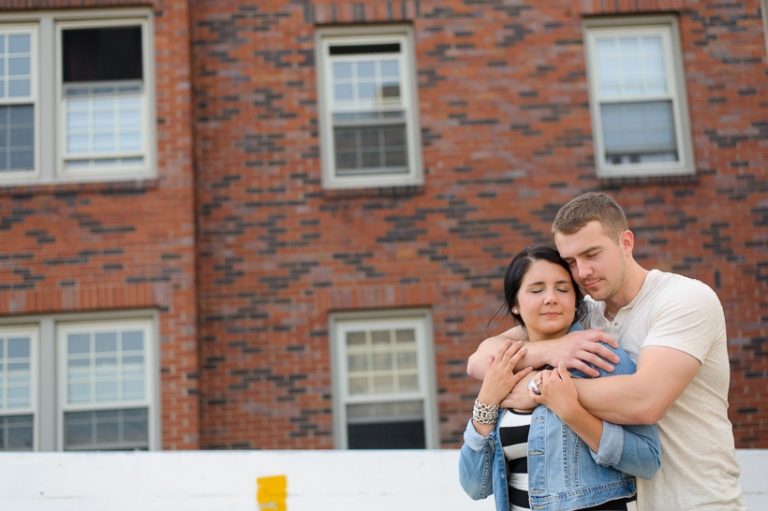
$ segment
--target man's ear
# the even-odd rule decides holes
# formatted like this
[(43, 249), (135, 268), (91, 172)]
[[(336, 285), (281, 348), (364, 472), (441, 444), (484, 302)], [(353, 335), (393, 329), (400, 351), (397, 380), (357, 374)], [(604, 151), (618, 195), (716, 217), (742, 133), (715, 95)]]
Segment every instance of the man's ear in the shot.
[(620, 238), (619, 242), (623, 250), (631, 255), (634, 247), (634, 234), (629, 230), (625, 230), (620, 234)]

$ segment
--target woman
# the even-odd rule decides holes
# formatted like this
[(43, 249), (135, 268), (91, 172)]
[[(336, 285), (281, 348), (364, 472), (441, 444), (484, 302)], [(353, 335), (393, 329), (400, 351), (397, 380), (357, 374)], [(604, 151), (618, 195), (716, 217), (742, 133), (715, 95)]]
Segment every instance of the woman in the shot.
[[(563, 366), (531, 378), (532, 367), (515, 373), (513, 369), (525, 353), (524, 343), (507, 342), (499, 352), (488, 369), (476, 401), (473, 417), (468, 423), (460, 460), (460, 479), (465, 492), (474, 499), (482, 499), (493, 493), (498, 511), (513, 511), (533, 509), (549, 511), (568, 511), (578, 509), (631, 510), (636, 492), (634, 476), (651, 478), (661, 465), (657, 426), (619, 426), (601, 421), (581, 407), (571, 376)], [(582, 328), (577, 320), (584, 316), (586, 306), (566, 264), (555, 250), (547, 247), (529, 247), (517, 254), (506, 271), (504, 284), (506, 309), (525, 329), (529, 342), (558, 338), (573, 330)], [(499, 406), (514, 386), (528, 375), (530, 379), (529, 390), (534, 401), (542, 405), (533, 410), (499, 410)], [(611, 374), (601, 371), (601, 375), (634, 373), (635, 365), (621, 348), (615, 351), (621, 359)], [(584, 375), (574, 370), (574, 377)]]

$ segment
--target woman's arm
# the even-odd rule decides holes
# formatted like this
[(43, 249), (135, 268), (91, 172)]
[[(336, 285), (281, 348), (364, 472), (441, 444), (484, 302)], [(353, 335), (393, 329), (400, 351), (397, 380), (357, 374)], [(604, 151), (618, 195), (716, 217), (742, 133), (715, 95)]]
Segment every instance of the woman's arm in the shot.
[[(490, 406), (497, 406), (506, 398), (519, 381), (531, 372), (532, 368), (528, 367), (515, 373), (514, 369), (528, 349), (522, 341), (513, 342), (507, 341), (501, 345), (487, 371), (477, 398), (477, 402)], [(486, 436), (493, 430), (494, 425), (481, 423), (473, 421), (475, 428), (479, 434)]]
[(484, 437), (478, 434), (470, 419), (464, 434), (465, 442), (460, 451), (459, 474), (460, 484), (469, 497), (475, 500), (484, 499), (493, 494), (492, 461), (495, 438), (491, 435)]

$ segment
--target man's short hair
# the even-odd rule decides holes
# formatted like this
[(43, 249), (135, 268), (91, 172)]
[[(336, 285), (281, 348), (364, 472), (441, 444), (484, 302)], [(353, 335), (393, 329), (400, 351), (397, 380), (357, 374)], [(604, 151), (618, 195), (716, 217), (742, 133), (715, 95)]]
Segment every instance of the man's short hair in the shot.
[(552, 235), (559, 233), (567, 235), (574, 234), (591, 221), (600, 221), (605, 235), (617, 242), (622, 232), (628, 229), (627, 219), (623, 211), (613, 198), (603, 193), (597, 192), (588, 192), (573, 199), (560, 208), (553, 223), (551, 230)]

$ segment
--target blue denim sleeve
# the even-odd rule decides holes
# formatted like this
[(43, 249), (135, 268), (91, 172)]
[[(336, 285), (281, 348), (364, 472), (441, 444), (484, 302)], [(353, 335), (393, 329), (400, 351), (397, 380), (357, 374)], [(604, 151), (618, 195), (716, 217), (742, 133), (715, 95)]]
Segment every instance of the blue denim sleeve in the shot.
[(493, 493), (492, 470), (492, 463), (495, 446), (495, 431), (487, 437), (480, 435), (475, 429), (470, 418), (464, 434), (465, 442), (460, 451), (459, 474), (461, 486), (470, 498), (477, 500), (484, 499)]
[[(625, 473), (646, 479), (652, 478), (661, 466), (661, 450), (657, 425), (638, 425), (622, 426), (603, 421), (603, 429), (598, 452), (590, 451), (595, 461), (600, 465), (612, 467)], [(612, 375), (633, 374), (637, 367), (623, 348), (615, 348), (604, 345), (620, 357), (620, 362), (614, 366), (614, 372), (607, 372), (598, 368), (601, 377), (607, 377)], [(579, 370), (577, 377), (586, 377)]]
[(600, 442), (598, 453), (589, 450), (596, 463), (614, 468), (628, 474), (647, 479), (651, 479), (661, 466), (661, 452), (657, 425), (620, 426), (603, 420), (603, 431)]

